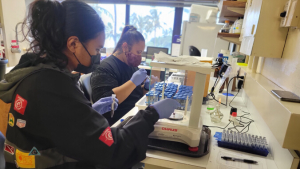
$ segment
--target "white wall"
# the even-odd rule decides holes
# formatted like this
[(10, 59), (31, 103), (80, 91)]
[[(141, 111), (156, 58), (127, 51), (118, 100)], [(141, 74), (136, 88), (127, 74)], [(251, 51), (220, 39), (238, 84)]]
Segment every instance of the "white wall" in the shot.
[[(1, 0), (1, 5), (0, 3), (1, 11), (1, 25), (3, 30), (5, 51), (6, 59), (7, 57), (9, 61), (8, 66), (14, 66), (18, 63), (20, 58), (25, 52), (23, 52), (22, 48), (28, 48), (30, 44), (26, 41), (20, 43), (19, 45), (22, 52), (20, 53), (11, 53), (11, 40), (15, 40), (15, 27), (18, 22), (22, 22), (24, 19), (26, 15), (26, 9), (25, 0)], [(24, 39), (20, 31), (19, 35), (19, 40), (20, 40)], [(18, 29), (19, 31), (21, 30), (21, 26), (19, 25)]]
[(35, 0), (25, 0), (25, 4), (27, 8), (29, 4)]
[(262, 70), (262, 74), (269, 79), (282, 88), (293, 92), (299, 96), (300, 96), (300, 29), (294, 29), (290, 28), (282, 58), (280, 59), (265, 58), (265, 60), (264, 65)]

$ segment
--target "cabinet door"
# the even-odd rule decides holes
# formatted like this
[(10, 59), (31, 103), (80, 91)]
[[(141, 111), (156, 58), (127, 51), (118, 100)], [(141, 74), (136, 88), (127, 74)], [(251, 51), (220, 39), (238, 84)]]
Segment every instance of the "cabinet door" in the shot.
[(247, 4), (247, 8), (245, 13), (244, 24), (244, 36), (253, 36), (255, 35), (258, 23), (261, 9), (262, 5), (262, 0), (248, 0)]
[(261, 9), (262, 5), (262, 0), (248, 0), (245, 13), (243, 25), (243, 37), (240, 51), (245, 54), (250, 55), (251, 55), (256, 32), (260, 14)]

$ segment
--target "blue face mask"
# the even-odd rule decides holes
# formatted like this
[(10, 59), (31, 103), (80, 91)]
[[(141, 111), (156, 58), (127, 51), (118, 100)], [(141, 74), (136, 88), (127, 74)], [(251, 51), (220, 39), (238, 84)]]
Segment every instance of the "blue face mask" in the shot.
[(94, 59), (92, 59), (96, 57), (92, 57), (84, 45), (82, 43), (82, 45), (89, 55), (91, 59), (91, 64), (88, 66), (86, 66), (82, 64), (81, 63), (77, 57), (76, 56), (74, 52), (73, 54), (77, 60), (79, 64), (78, 63), (77, 67), (73, 70), (81, 73), (87, 74), (92, 72), (92, 68), (94, 63)]

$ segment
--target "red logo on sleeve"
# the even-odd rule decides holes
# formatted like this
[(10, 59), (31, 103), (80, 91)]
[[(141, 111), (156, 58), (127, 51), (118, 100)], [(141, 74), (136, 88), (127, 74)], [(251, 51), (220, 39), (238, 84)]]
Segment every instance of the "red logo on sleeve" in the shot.
[(100, 136), (99, 139), (100, 140), (110, 147), (114, 142), (111, 131), (110, 127), (107, 127)]
[(4, 151), (5, 151), (11, 154), (12, 155), (14, 155), (15, 151), (14, 147), (9, 145), (5, 143), (4, 144), (5, 146)]
[(23, 115), (24, 115), (25, 110), (27, 105), (27, 100), (23, 99), (20, 95), (17, 94), (15, 99), (14, 106), (14, 110)]

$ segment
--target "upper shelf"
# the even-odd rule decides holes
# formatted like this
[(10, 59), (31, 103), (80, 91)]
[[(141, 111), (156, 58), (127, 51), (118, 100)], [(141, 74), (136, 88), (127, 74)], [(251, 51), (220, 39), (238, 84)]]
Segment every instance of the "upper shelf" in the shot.
[(225, 23), (225, 20), (229, 20), (229, 21), (233, 22), (239, 17), (240, 17), (244, 16), (245, 10), (246, 2), (234, 1), (220, 1), (220, 8), (221, 12), (220, 13), (220, 17), (219, 22), (221, 23)]
[(239, 41), (240, 34), (228, 33), (218, 33), (218, 36), (217, 37), (219, 38), (227, 41), (230, 42), (240, 45), (241, 43), (241, 41)]
[(173, 69), (186, 70), (193, 71), (203, 74), (209, 74), (215, 70), (211, 67), (211, 64), (210, 66), (204, 65), (205, 66), (187, 65), (179, 65), (166, 63), (162, 62), (153, 61), (149, 63), (151, 67), (164, 68), (168, 68)]

